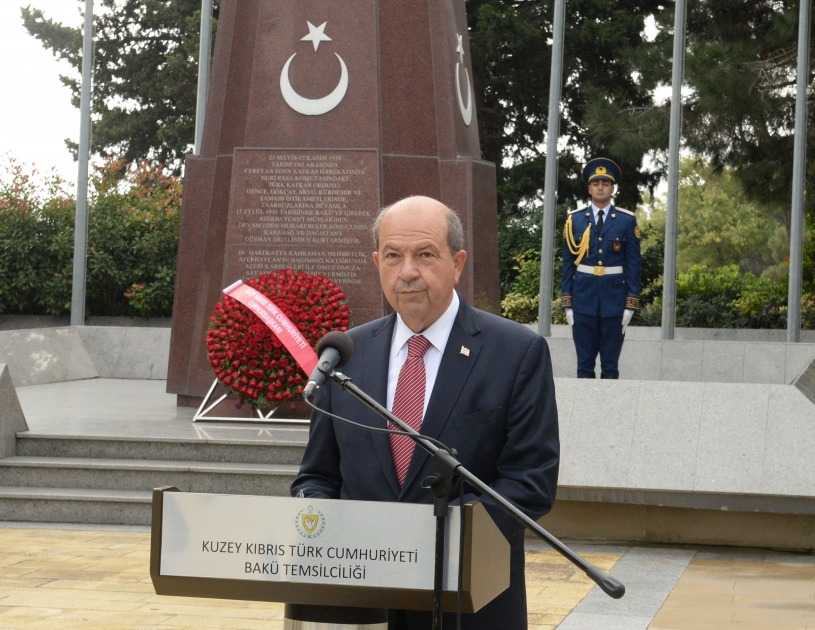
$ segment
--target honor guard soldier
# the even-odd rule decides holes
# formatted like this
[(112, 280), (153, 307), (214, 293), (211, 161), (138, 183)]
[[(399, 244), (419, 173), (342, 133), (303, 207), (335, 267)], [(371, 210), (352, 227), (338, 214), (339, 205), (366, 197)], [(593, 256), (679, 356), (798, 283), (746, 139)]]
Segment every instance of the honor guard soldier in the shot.
[(613, 161), (603, 158), (590, 160), (584, 167), (583, 174), (591, 200), (590, 207), (569, 211), (564, 233), (561, 302), (572, 330), (577, 356), (577, 378), (595, 378), (595, 366), (598, 353), (601, 359), (601, 378), (618, 379), (618, 362), (626, 328), (639, 305), (640, 284), (640, 232), (633, 212), (615, 207), (610, 201), (621, 178), (621, 171)]

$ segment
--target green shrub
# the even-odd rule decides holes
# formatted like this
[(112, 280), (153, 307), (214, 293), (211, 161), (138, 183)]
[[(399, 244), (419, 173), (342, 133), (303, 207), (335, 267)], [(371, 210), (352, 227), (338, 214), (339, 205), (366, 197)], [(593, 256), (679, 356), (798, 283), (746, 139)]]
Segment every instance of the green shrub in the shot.
[(532, 249), (521, 252), (513, 257), (514, 264), (512, 269), (515, 275), (510, 286), (510, 290), (501, 302), (502, 314), (506, 318), (523, 323), (532, 323), (538, 321), (540, 276), (540, 252)]
[(811, 330), (815, 330), (815, 295), (810, 294), (802, 296), (802, 329)]
[(519, 293), (514, 292), (509, 294), (501, 301), (502, 315), (507, 318), (522, 323), (533, 323), (538, 320), (539, 300), (539, 294), (532, 297)]
[[(502, 315), (507, 318), (522, 323), (535, 323), (538, 321), (539, 299), (539, 294), (531, 298), (521, 293), (510, 293), (501, 301), (502, 311)], [(551, 302), (552, 323), (557, 324), (567, 324), (567, 319), (559, 298)]]
[(537, 250), (527, 250), (516, 255), (512, 258), (516, 263), (513, 268), (517, 274), (511, 286), (511, 292), (522, 294), (530, 298), (539, 294), (540, 286), (540, 275), (541, 253)]
[(786, 311), (787, 289), (786, 282), (779, 283), (767, 278), (759, 278), (749, 272), (742, 273), (736, 264), (712, 269), (693, 267), (686, 273), (678, 274), (676, 325), (684, 327), (741, 328), (784, 328), (786, 324)]
[[(180, 179), (164, 175), (161, 168), (144, 163), (128, 164), (122, 161), (109, 161), (97, 170), (92, 180), (92, 192), (89, 213), (86, 303), (86, 315), (170, 316), (172, 308), (181, 202)], [(0, 177), (0, 313), (15, 313), (60, 315), (70, 311), (73, 253), (75, 200), (64, 191), (64, 183), (56, 176), (48, 176), (41, 185), (36, 182), (36, 174), (9, 159), (4, 177)]]
[[(511, 285), (511, 290), (501, 302), (503, 316), (522, 323), (537, 323), (540, 298), (539, 290), (540, 284), (540, 251), (534, 250), (528, 250), (514, 256), (515, 265), (512, 269), (517, 273)], [(560, 297), (552, 299), (552, 321), (557, 324), (566, 323), (565, 313), (561, 307)], [(563, 263), (558, 258), (554, 272), (555, 284), (554, 293), (559, 294), (560, 265)]]
[(64, 189), (65, 182), (53, 174), (46, 176), (42, 183), (37, 182), (37, 171), (29, 170), (11, 158), (6, 158), (5, 176), (0, 179), (0, 313), (61, 314), (70, 308), (70, 281), (72, 261), (75, 201)]
[(166, 316), (171, 314), (174, 289), (182, 188), (179, 178), (164, 176), (161, 168), (144, 162), (132, 165), (116, 160), (105, 165), (94, 179), (95, 196), (89, 230), (88, 275), (87, 303), (89, 312), (116, 315)]
[[(678, 275), (676, 325), (680, 327), (737, 328), (784, 328), (786, 324), (787, 284), (764, 277), (758, 277), (749, 272), (742, 272), (736, 264), (717, 268), (693, 267), (687, 272)], [(506, 317), (526, 324), (537, 321), (539, 299), (540, 251), (529, 250), (514, 256), (516, 274), (511, 289), (502, 302), (502, 314)], [(660, 250), (655, 246), (648, 250), (653, 256), (647, 257), (648, 283), (644, 291), (642, 307), (634, 321), (635, 325), (661, 326), (662, 281), (657, 272), (662, 260)], [(815, 328), (815, 298), (805, 295), (802, 319), (804, 328)], [(556, 298), (552, 303), (553, 323), (565, 323), (565, 315), (560, 305), (560, 299)]]

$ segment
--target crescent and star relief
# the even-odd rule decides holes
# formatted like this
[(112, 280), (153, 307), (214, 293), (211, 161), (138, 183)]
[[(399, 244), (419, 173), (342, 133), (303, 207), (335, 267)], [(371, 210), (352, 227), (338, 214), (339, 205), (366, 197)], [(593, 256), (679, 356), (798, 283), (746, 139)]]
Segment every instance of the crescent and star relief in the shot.
[[(341, 68), (341, 75), (339, 83), (335, 89), (325, 97), (316, 99), (310, 99), (300, 96), (292, 87), (289, 78), (289, 69), (292, 61), (297, 53), (294, 53), (286, 62), (282, 70), (280, 78), (280, 85), (281, 93), (287, 105), (300, 114), (311, 116), (318, 116), (333, 110), (343, 99), (348, 89), (349, 77), (346, 65), (342, 58), (336, 53), (334, 53), (339, 61)], [(325, 33), (326, 21), (318, 27), (307, 21), (309, 32), (301, 41), (312, 41), (315, 53), (322, 41), (333, 41)]]
[(462, 93), (459, 68), (463, 65), (464, 50), (463, 47), (463, 36), (457, 33), (457, 45), (456, 52), (459, 56), (459, 60), (456, 64), (456, 87), (459, 107), (462, 118), (465, 125), (468, 126), (472, 123), (473, 107), (473, 95), (468, 70), (464, 68), (467, 84), (466, 92), (467, 94), (467, 105), (465, 108)]
[[(281, 93), (287, 105), (300, 114), (311, 116), (318, 116), (327, 113), (337, 107), (344, 98), (348, 89), (349, 77), (346, 64), (339, 54), (335, 53), (341, 67), (341, 76), (338, 85), (331, 93), (324, 97), (316, 99), (305, 98), (297, 93), (293, 88), (289, 79), (289, 68), (297, 52), (287, 59), (280, 76), (280, 85)], [(457, 44), (456, 53), (459, 57), (455, 67), (456, 77), (456, 89), (459, 108), (464, 124), (468, 127), (472, 121), (474, 100), (470, 78), (466, 66), (464, 70), (466, 85), (467, 105), (465, 106), (461, 85), (460, 70), (464, 63), (463, 35), (457, 34)], [(301, 41), (311, 41), (316, 53), (321, 42), (333, 40), (325, 34), (326, 21), (318, 27), (307, 21), (309, 32)]]

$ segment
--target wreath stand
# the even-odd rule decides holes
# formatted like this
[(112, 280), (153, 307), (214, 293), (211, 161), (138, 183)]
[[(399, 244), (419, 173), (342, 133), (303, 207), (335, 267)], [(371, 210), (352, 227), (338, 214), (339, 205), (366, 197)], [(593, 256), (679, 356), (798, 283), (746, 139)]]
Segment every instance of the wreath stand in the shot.
[(232, 392), (228, 391), (213, 402), (211, 401), (219, 381), (215, 379), (207, 394), (193, 417), (193, 422), (223, 422), (246, 423), (289, 424), (310, 424), (310, 419), (306, 418), (302, 419), (294, 418), (272, 418), (273, 415), (284, 403), (278, 403), (266, 414), (254, 403), (251, 404), (253, 412), (257, 413), (257, 418), (253, 416), (245, 417), (212, 416), (208, 414), (218, 405), (229, 397)]

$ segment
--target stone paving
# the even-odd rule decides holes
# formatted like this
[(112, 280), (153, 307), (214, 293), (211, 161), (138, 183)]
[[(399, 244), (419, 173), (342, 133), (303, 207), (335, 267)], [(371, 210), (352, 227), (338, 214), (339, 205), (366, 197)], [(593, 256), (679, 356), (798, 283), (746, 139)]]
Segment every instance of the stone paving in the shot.
[[(815, 630), (815, 556), (805, 553), (778, 552), (758, 549), (700, 547), (638, 546), (628, 548), (610, 572), (626, 584), (626, 596), (620, 600), (613, 600), (605, 596), (596, 588), (577, 605), (557, 628), (565, 630)], [(599, 548), (580, 544), (572, 546), (577, 551)]]
[(787, 558), (783, 561), (761, 561), (732, 558), (697, 558), (693, 559), (650, 626), (654, 630), (682, 630), (688, 628), (699, 630), (812, 630), (815, 626), (815, 564), (790, 562), (793, 558)]
[[(532, 541), (527, 552), (527, 584), (530, 630), (771, 630), (815, 630), (815, 560), (813, 556), (746, 550), (639, 547), (577, 544), (573, 547), (593, 563), (626, 582), (627, 596), (617, 601), (605, 596), (580, 572), (559, 555)], [(282, 630), (282, 604), (164, 597), (154, 594), (149, 575), (149, 534), (142, 528), (103, 528), (6, 524), (0, 527), (0, 629), (63, 630), (126, 629), (189, 630), (207, 628), (246, 630)]]
[[(244, 630), (283, 630), (283, 604), (155, 596), (149, 574), (150, 534), (139, 531), (76, 530), (11, 528), (0, 528), (0, 629), (53, 630), (137, 629), (182, 630), (209, 628)], [(527, 553), (530, 630), (549, 630), (555, 628), (592, 589), (593, 583), (555, 552), (532, 549)], [(622, 555), (611, 553), (589, 553), (585, 556), (607, 572)]]

